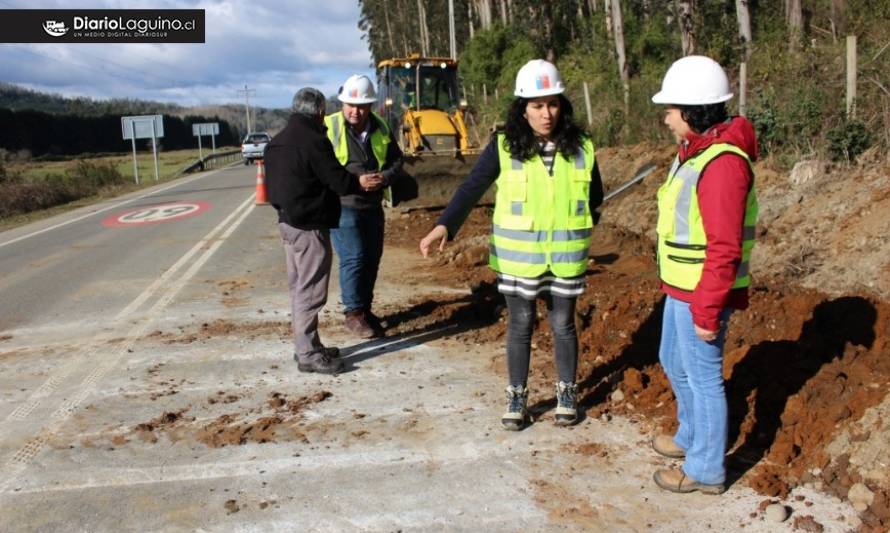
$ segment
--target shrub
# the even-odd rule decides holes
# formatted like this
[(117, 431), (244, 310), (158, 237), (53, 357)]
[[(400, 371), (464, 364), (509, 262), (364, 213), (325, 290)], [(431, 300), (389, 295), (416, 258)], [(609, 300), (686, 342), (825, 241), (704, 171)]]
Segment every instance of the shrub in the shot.
[(78, 199), (80, 195), (68, 185), (55, 183), (51, 179), (33, 182), (19, 181), (0, 183), (0, 218), (48, 208)]
[(127, 181), (111, 163), (96, 163), (83, 160), (79, 160), (73, 169), (69, 170), (63, 176), (51, 175), (40, 179), (26, 180), (16, 175), (8, 174), (0, 161), (0, 218), (45, 209), (93, 195), (105, 188), (126, 183)]
[(762, 156), (772, 152), (782, 143), (782, 136), (778, 119), (775, 112), (768, 103), (758, 105), (753, 105), (748, 112), (748, 117), (755, 128)]
[(78, 160), (73, 169), (67, 171), (65, 177), (66, 181), (72, 182), (90, 191), (86, 194), (92, 194), (104, 187), (123, 184), (126, 180), (111, 162), (100, 162), (96, 163), (84, 160)]
[(850, 120), (846, 120), (840, 125), (832, 129), (827, 132), (828, 148), (832, 160), (852, 162), (860, 154), (871, 145), (871, 136), (866, 128), (865, 124), (857, 120), (854, 119)]

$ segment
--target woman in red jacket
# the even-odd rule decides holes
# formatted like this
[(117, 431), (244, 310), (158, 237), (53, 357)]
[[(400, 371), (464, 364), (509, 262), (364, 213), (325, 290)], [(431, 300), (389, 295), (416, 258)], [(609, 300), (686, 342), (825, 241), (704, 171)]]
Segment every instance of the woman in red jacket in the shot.
[(675, 492), (699, 491), (718, 495), (724, 491), (725, 473), (724, 458), (727, 444), (728, 414), (722, 371), (726, 323), (732, 310), (748, 308), (749, 260), (754, 241), (757, 206), (751, 163), (757, 158), (757, 144), (752, 124), (743, 117), (728, 117), (724, 103), (732, 98), (727, 77), (720, 65), (704, 56), (689, 56), (676, 61), (665, 75), (661, 90), (651, 100), (666, 107), (664, 122), (678, 140), (678, 155), (664, 185), (658, 190), (658, 263), (662, 289), (666, 295), (659, 357), (677, 398), (679, 427), (675, 435), (657, 435), (652, 442), (655, 451), (665, 456), (685, 459), (682, 468), (656, 470), (654, 480), (661, 488)]

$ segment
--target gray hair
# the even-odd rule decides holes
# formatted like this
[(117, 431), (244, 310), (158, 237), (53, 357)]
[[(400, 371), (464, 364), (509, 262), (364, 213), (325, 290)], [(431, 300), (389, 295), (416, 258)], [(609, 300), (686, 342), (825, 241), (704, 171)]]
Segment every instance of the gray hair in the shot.
[(317, 89), (310, 87), (304, 87), (299, 90), (293, 98), (292, 107), (292, 112), (312, 116), (317, 116), (324, 113), (326, 108), (324, 95)]

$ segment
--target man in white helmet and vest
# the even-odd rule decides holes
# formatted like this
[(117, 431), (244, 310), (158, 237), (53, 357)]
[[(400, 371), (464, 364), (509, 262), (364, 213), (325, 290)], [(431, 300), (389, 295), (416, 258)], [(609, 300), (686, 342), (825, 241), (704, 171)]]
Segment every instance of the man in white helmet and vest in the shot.
[[(364, 339), (383, 334), (382, 322), (372, 311), (374, 290), (383, 249), (384, 229), (383, 199), (391, 194), (389, 188), (361, 192), (341, 197), (342, 209), (338, 228), (331, 232), (333, 246), (339, 258), (339, 279), (347, 329)], [(353, 75), (346, 80), (337, 96), (343, 107), (340, 111), (325, 117), (328, 137), (333, 145), (337, 159), (354, 175), (377, 173), (382, 176), (385, 188), (391, 183), (402, 167), (402, 154), (385, 121), (370, 110), (377, 98), (373, 84), (367, 76)]]
[(751, 282), (750, 265), (758, 209), (752, 164), (759, 154), (754, 130), (747, 118), (727, 116), (725, 103), (733, 97), (727, 76), (719, 64), (704, 56), (687, 56), (675, 62), (666, 73), (660, 91), (651, 98), (654, 103), (666, 105), (664, 121), (678, 142), (678, 154), (665, 182), (658, 191), (657, 250), (659, 275), (665, 300), (659, 357), (677, 398), (679, 426), (674, 435), (658, 435), (651, 441), (655, 451), (665, 456), (685, 459), (682, 468), (656, 470), (654, 480), (659, 487), (674, 492), (699, 491), (716, 495), (725, 491), (725, 456), (728, 434), (728, 415), (723, 376), (723, 350), (729, 313), (748, 307), (748, 288)]
[(489, 266), (497, 272), (498, 290), (506, 300), (509, 315), (506, 350), (509, 384), (506, 389), (507, 407), (500, 420), (504, 428), (511, 431), (522, 430), (531, 420), (527, 408), (531, 340), (537, 315), (536, 299), (544, 299), (552, 332), (558, 381), (554, 384), (556, 403), (553, 420), (556, 425), (569, 426), (578, 420), (576, 379), (578, 352), (575, 312), (577, 298), (584, 290), (593, 227), (598, 217), (596, 211), (603, 199), (602, 183), (591, 138), (573, 119), (573, 107), (564, 94), (565, 87), (558, 71), (552, 63), (538, 59), (529, 62), (517, 72), (513, 101), (507, 111), (504, 131), (495, 133), (465, 181), (456, 192), (434, 227), (420, 242), (421, 253), (426, 257), (433, 248), (443, 249), (447, 239), (452, 238), (489, 187), (497, 184), (489, 258)]

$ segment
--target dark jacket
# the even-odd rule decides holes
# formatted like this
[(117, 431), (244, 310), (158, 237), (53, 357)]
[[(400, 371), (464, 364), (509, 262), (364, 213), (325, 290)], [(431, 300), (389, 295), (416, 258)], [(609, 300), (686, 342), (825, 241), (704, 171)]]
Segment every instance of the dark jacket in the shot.
[[(373, 133), (380, 129), (380, 125), (372, 114), (368, 120), (370, 128), (363, 144), (360, 139), (352, 130), (345, 119), (340, 117), (344, 126), (347, 143), (348, 160), (345, 166), (351, 172), (358, 175), (382, 170), (383, 177), (387, 186), (393, 182), (402, 168), (402, 153), (392, 133), (389, 133), (390, 141), (388, 146), (383, 169), (379, 169), (377, 160), (371, 148), (370, 137)], [(357, 194), (341, 197), (342, 206), (358, 209), (379, 207), (383, 198), (383, 188), (373, 191), (362, 191)], [(342, 111), (338, 112), (342, 115)]]
[(279, 221), (299, 229), (310, 230), (338, 228), (341, 207), (339, 196), (359, 192), (361, 188), (357, 177), (349, 173), (336, 159), (333, 147), (324, 132), (324, 127), (309, 116), (295, 113), (290, 118), (285, 128), (271, 139), (266, 149), (264, 157), (268, 200), (279, 213)]

